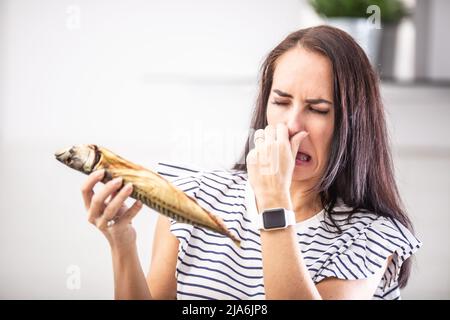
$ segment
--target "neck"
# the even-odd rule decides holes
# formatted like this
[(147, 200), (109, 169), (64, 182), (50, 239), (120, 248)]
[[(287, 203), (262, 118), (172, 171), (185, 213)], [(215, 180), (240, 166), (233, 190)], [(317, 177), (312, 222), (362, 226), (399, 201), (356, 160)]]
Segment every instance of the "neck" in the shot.
[(322, 208), (319, 194), (311, 191), (307, 191), (313, 186), (309, 183), (292, 181), (290, 191), (290, 193), (293, 209), (296, 215), (296, 221), (298, 222), (303, 221), (313, 216), (319, 212)]

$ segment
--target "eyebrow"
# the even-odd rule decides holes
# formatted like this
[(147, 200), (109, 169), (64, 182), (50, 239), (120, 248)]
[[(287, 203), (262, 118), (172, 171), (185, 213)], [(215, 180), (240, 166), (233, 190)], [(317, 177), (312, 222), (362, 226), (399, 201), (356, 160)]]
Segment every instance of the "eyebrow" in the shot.
[[(317, 104), (324, 103), (332, 105), (332, 102), (328, 101), (329, 100), (318, 98), (320, 99), (306, 99), (305, 101), (308, 103), (313, 104)], [(278, 95), (282, 97), (293, 98), (293, 96), (289, 94), (278, 89), (274, 89), (273, 92), (277, 93)]]
[(293, 98), (293, 96), (280, 90), (276, 89), (275, 89), (272, 91), (283, 97)]

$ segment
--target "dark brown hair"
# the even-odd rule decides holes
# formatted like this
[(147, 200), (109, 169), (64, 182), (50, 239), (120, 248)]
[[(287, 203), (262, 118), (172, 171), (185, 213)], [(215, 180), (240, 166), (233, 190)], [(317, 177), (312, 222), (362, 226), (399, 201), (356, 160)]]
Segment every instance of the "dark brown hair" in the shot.
[[(335, 124), (328, 162), (323, 175), (314, 189), (319, 193), (325, 211), (336, 227), (341, 231), (332, 217), (336, 214), (333, 210), (339, 198), (352, 209), (351, 213), (362, 211), (372, 212), (378, 215), (396, 219), (413, 232), (412, 225), (403, 207), (395, 181), (383, 106), (380, 96), (378, 78), (362, 48), (345, 32), (329, 26), (319, 26), (299, 30), (290, 34), (268, 54), (260, 70), (261, 74), (259, 92), (251, 123), (251, 130), (264, 129), (267, 125), (266, 110), (277, 59), (285, 52), (299, 45), (306, 49), (313, 51), (328, 57), (332, 64), (334, 93)], [(409, 258), (402, 264), (399, 280), (400, 288), (406, 285), (410, 272), (411, 262)], [(246, 158), (250, 150), (251, 139), (249, 137), (240, 161), (231, 169), (247, 171)]]

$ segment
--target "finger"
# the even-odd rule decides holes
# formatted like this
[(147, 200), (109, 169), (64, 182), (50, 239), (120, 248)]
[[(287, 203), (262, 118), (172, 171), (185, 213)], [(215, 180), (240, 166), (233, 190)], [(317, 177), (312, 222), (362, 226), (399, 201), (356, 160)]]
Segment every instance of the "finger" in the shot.
[(285, 142), (289, 141), (289, 135), (287, 126), (283, 123), (278, 123), (276, 127), (276, 140), (282, 142), (282, 141)]
[(108, 182), (102, 190), (93, 196), (89, 210), (89, 218), (88, 218), (91, 223), (95, 223), (96, 219), (102, 214), (105, 207), (105, 201), (112, 193), (120, 188), (122, 184), (122, 178), (120, 177), (112, 180)]
[(124, 215), (123, 218), (124, 221), (131, 222), (132, 220), (142, 208), (143, 206), (142, 202), (138, 200), (137, 200)]
[(117, 190), (113, 192), (107, 199), (106, 201), (105, 199), (105, 204), (106, 206), (109, 205), (109, 204), (114, 198), (118, 193), (119, 191)]
[(106, 228), (108, 221), (113, 220), (124, 203), (124, 202), (129, 196), (132, 193), (133, 187), (131, 183), (129, 183), (122, 188), (106, 207), (104, 211), (102, 216), (97, 220), (97, 225), (99, 229)]
[(291, 139), (291, 149), (293, 158), (297, 157), (296, 156), (301, 143), (307, 137), (309, 133), (305, 132), (306, 131), (301, 131), (293, 136)]
[(100, 169), (100, 170), (95, 171), (90, 174), (82, 186), (81, 191), (83, 199), (84, 204), (87, 211), (89, 209), (94, 192), (93, 189), (96, 183), (101, 181), (103, 178), (105, 170), (104, 169)]
[(253, 150), (250, 150), (246, 157), (246, 162), (247, 166), (250, 165), (256, 165), (257, 163), (257, 153), (255, 149), (251, 149)]
[(265, 137), (265, 133), (264, 129), (258, 129), (257, 131), (256, 129), (254, 136), (254, 140), (255, 148), (262, 145), (264, 143)]
[(265, 129), (265, 142), (268, 143), (274, 143), (276, 139), (276, 127), (272, 125), (268, 125)]

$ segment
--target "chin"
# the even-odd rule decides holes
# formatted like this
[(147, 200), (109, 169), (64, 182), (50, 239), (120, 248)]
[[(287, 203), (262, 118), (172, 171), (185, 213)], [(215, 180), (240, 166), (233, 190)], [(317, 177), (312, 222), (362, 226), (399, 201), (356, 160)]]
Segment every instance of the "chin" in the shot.
[(294, 169), (294, 170), (292, 178), (293, 181), (304, 181), (309, 180), (314, 177), (314, 172), (309, 168), (305, 168), (296, 166)]

